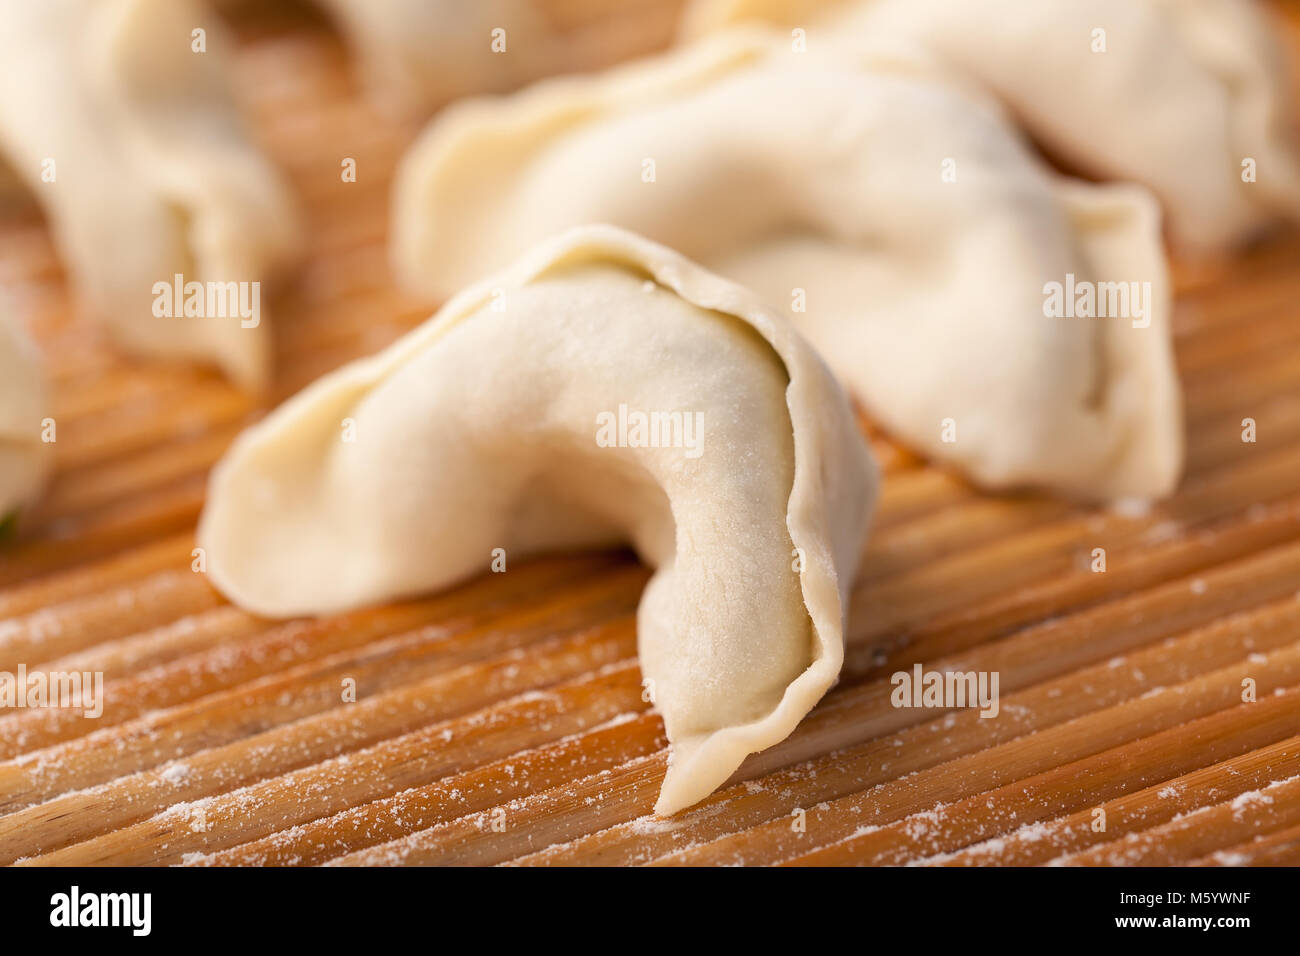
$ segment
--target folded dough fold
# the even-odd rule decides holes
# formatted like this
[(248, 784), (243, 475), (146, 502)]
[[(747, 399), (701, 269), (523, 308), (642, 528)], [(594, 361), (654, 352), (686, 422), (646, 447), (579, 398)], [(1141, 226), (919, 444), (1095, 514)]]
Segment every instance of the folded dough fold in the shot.
[[(1300, 164), (1286, 52), (1269, 12), (1250, 0), (804, 0), (695, 0), (684, 18), (683, 34), (693, 37), (737, 22), (758, 21), (806, 29), (808, 47), (905, 44), (923, 47), (949, 67), (999, 95), (1033, 137), (1070, 166), (1095, 178), (1133, 181), (1149, 187), (1160, 199), (1173, 236), (1189, 250), (1214, 251), (1245, 240), (1282, 218), (1300, 223)], [(1248, 160), (1255, 161), (1252, 173), (1242, 177)]]
[(36, 496), (47, 472), (49, 462), (48, 445), (41, 440), (42, 421), (49, 413), (47, 403), (47, 385), (39, 355), (34, 345), (10, 317), (4, 303), (0, 301), (0, 529), (7, 528), (13, 517)]
[[(435, 300), (546, 234), (581, 222), (607, 222), (642, 233), (753, 289), (790, 316), (875, 419), (913, 446), (995, 489), (1037, 484), (1091, 499), (1156, 498), (1172, 490), (1182, 467), (1181, 407), (1170, 341), (1168, 287), (1156, 205), (1140, 187), (1091, 186), (1057, 177), (1026, 148), (995, 106), (934, 76), (926, 64), (903, 54), (818, 56), (773, 52), (769, 34), (732, 34), (600, 77), (548, 81), (513, 97), (464, 103), (433, 123), (401, 163), (394, 195), (394, 262), (403, 283)], [(1093, 290), (1124, 313), (1096, 319), (1049, 314), (1051, 286)]]
[[(0, 89), (0, 151), (43, 206), (85, 309), (107, 325), (119, 343), (140, 354), (212, 361), (242, 385), (261, 386), (269, 369), (269, 340), (259, 284), (297, 254), (299, 227), (286, 185), (249, 140), (226, 84), (226, 37), (202, 5), (188, 0), (2, 0), (0, 10), (6, 21), (0, 44), (8, 80)], [(186, 317), (183, 302), (160, 300), (158, 283), (174, 288), (177, 275), (203, 289), (192, 314)], [(192, 30), (205, 29), (206, 53), (192, 50)]]
[[(505, 272), (457, 295), (436, 316), (386, 350), (322, 378), (239, 438), (214, 471), (198, 534), (212, 582), (240, 606), (270, 616), (322, 613), (441, 588), (486, 570), (497, 547), (509, 555), (628, 542), (656, 570), (637, 611), (640, 661), (674, 750), (656, 810), (668, 815), (701, 799), (730, 777), (746, 755), (781, 741), (833, 683), (841, 665), (843, 613), (876, 491), (877, 473), (845, 397), (821, 361), (786, 323), (745, 290), (646, 240), (607, 226), (570, 231), (536, 248)], [(636, 432), (638, 413), (662, 425)]]

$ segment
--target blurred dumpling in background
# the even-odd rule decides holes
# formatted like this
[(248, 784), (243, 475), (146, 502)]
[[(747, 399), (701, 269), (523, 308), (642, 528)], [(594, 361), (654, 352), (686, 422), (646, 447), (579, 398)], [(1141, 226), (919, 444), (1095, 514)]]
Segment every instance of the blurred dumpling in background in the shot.
[(625, 0), (611, 4), (570, 3), (559, 0), (319, 0), (359, 55), (361, 72), (375, 101), (398, 112), (422, 116), (458, 96), (471, 93), (509, 90), (546, 75), (595, 69), (668, 45), (676, 32), (681, 0)]
[[(403, 283), (436, 301), (557, 229), (585, 222), (607, 222), (642, 233), (757, 291), (792, 319), (876, 420), (905, 442), (990, 487), (1043, 486), (1091, 499), (1156, 498), (1171, 492), (1183, 467), (1181, 404), (1170, 339), (1169, 292), (1156, 203), (1140, 186), (1092, 186), (1058, 176), (1028, 149), (995, 105), (939, 79), (914, 59), (852, 52), (828, 58), (794, 54), (765, 34), (735, 32), (601, 77), (552, 80), (510, 98), (466, 102), (436, 120), (403, 160), (394, 193), (394, 260)], [(1105, 297), (1088, 309), (1079, 290)]]
[(1300, 150), (1293, 127), (1285, 49), (1274, 35), (1280, 25), (1253, 0), (696, 0), (684, 18), (687, 37), (752, 19), (806, 30), (810, 50), (841, 43), (918, 44), (966, 76), (996, 93), (1035, 139), (1070, 168), (1095, 178), (1131, 180), (1151, 188), (1162, 202), (1169, 229), (1179, 244), (1195, 251), (1213, 251), (1241, 242), (1280, 220), (1300, 221)]
[(0, 539), (4, 536), (24, 506), (36, 497), (48, 467), (49, 447), (41, 438), (43, 420), (48, 414), (46, 381), (39, 353), (23, 331), (14, 323), (5, 301), (0, 300)]
[(201, 4), (182, 0), (0, 0), (0, 56), (6, 80), (0, 87), (0, 153), (43, 206), (83, 307), (108, 327), (117, 341), (140, 355), (212, 361), (243, 386), (260, 387), (269, 372), (270, 348), (260, 283), (297, 256), (299, 241), (298, 219), (285, 184), (249, 138), (227, 86), (226, 40), (214, 18)]

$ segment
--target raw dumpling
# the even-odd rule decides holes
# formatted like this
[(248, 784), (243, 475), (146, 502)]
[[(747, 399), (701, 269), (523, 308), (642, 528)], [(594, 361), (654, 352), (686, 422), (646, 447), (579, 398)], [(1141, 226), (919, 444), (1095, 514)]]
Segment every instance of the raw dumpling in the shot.
[[(288, 192), (275, 171), (250, 143), (224, 82), (226, 39), (201, 5), (181, 0), (1, 0), (0, 49), (7, 80), (0, 88), (0, 151), (44, 207), (83, 304), (127, 347), (144, 355), (212, 360), (242, 385), (259, 386), (268, 372), (269, 338), (263, 314), (260, 281), (294, 254), (298, 233)], [(195, 52), (193, 30), (205, 30), (206, 52)]]
[(462, 94), (512, 89), (546, 74), (596, 68), (668, 44), (675, 24), (663, 3), (637, 11), (635, 7), (581, 8), (572, 13), (568, 24), (551, 15), (535, 0), (321, 0), (359, 53), (361, 69), (378, 102), (406, 113), (425, 114)]
[(641, 666), (674, 748), (656, 811), (668, 815), (701, 799), (727, 779), (746, 756), (781, 741), (833, 683), (841, 665), (844, 609), (876, 492), (877, 472), (843, 394), (820, 360), (786, 323), (749, 293), (654, 243), (609, 227), (587, 227), (545, 242), (505, 272), (455, 297), (434, 318), (386, 350), (323, 378), (239, 438), (214, 472), (198, 535), (213, 583), (234, 601), (256, 613), (277, 616), (327, 612), (441, 588), (486, 570), (497, 547), (509, 556), (629, 542), (655, 571), (637, 614)]
[[(1158, 498), (1174, 487), (1182, 464), (1181, 405), (1171, 353), (1168, 286), (1155, 204), (1141, 188), (1090, 186), (1056, 177), (1025, 147), (995, 107), (928, 76), (920, 63), (778, 53), (759, 37), (730, 33), (705, 44), (600, 77), (549, 81), (511, 98), (464, 103), (435, 121), (402, 162), (394, 199), (394, 264), (404, 283), (435, 300), (546, 234), (581, 222), (607, 222), (642, 233), (755, 290), (789, 315), (881, 425), (932, 457), (958, 466), (986, 487), (1040, 485), (1095, 499)], [(1089, 288), (1112, 301), (1109, 319), (1077, 317), (1076, 295)], [(1060, 309), (1049, 291), (1061, 286)]]
[(48, 415), (46, 383), (36, 348), (13, 321), (0, 301), (0, 532), (6, 529), (24, 506), (36, 496), (45, 475), (48, 463), (48, 446), (41, 439), (44, 418)]
[(918, 44), (1001, 97), (1036, 140), (1073, 167), (1096, 178), (1130, 180), (1146, 185), (1160, 197), (1172, 234), (1187, 248), (1213, 250), (1244, 240), (1279, 219), (1300, 220), (1300, 156), (1293, 127), (1285, 50), (1276, 40), (1277, 24), (1251, 0), (959, 0), (697, 0), (686, 19), (688, 35), (752, 18), (806, 29), (809, 47), (861, 42)]

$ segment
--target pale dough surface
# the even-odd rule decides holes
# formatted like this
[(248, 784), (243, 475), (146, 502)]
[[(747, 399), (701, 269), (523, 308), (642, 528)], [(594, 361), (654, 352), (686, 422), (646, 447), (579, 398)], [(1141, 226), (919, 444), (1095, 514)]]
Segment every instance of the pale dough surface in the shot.
[[(1216, 251), (1242, 241), (1280, 219), (1300, 220), (1300, 152), (1295, 135), (1285, 48), (1274, 34), (1280, 27), (1255, 0), (695, 0), (684, 18), (684, 35), (695, 36), (740, 22), (759, 21), (805, 30), (809, 47), (909, 44), (924, 48), (957, 73), (998, 95), (1033, 137), (1078, 170), (1094, 178), (1130, 181), (1147, 186), (1159, 197), (1174, 237), (1187, 249)], [(1256, 181), (1243, 181), (1243, 160), (1255, 160)]]
[[(214, 471), (198, 534), (213, 583), (239, 605), (268, 616), (323, 613), (433, 590), (487, 571), (497, 547), (513, 561), (528, 553), (629, 542), (655, 571), (637, 611), (640, 660), (674, 749), (657, 810), (667, 814), (697, 802), (726, 780), (746, 756), (782, 740), (833, 683), (841, 665), (844, 609), (876, 493), (878, 475), (845, 397), (822, 362), (790, 326), (744, 289), (713, 275), (666, 248), (610, 227), (589, 227), (547, 241), (504, 272), (458, 295), (428, 322), (383, 352), (326, 376), (241, 436)], [(634, 410), (701, 414), (703, 425), (698, 457), (679, 447), (603, 447), (597, 440), (598, 418), (624, 405)]]
[(527, 0), (321, 0), (360, 58), (360, 69), (376, 101), (403, 113), (425, 113), (459, 95), (511, 88), (545, 73), (563, 70), (567, 44)]
[[(295, 257), (299, 242), (298, 221), (286, 185), (249, 138), (227, 87), (229, 42), (213, 14), (190, 0), (0, 0), (0, 53), (8, 80), (0, 86), (0, 154), (43, 206), (83, 307), (106, 325), (122, 345), (143, 355), (209, 361), (245, 386), (262, 386), (269, 371), (269, 339), (265, 289), (256, 327), (242, 327), (240, 317), (155, 316), (155, 282), (172, 283), (177, 273), (194, 282), (261, 282)], [(206, 53), (192, 50), (192, 30), (205, 29)], [(54, 181), (42, 179), (47, 160), (53, 160)]]
[[(1041, 486), (1090, 499), (1157, 498), (1173, 490), (1183, 461), (1181, 404), (1170, 339), (1170, 297), (1156, 202), (1139, 186), (1089, 186), (1056, 175), (1027, 147), (994, 104), (935, 75), (929, 64), (906, 53), (795, 54), (763, 33), (736, 32), (598, 77), (551, 80), (512, 97), (470, 101), (436, 119), (403, 160), (394, 194), (394, 266), (408, 286), (436, 300), (562, 227), (605, 221), (648, 236), (753, 289), (790, 318), (877, 420), (910, 445), (991, 488)], [(1046, 285), (1121, 282), (1147, 299), (1139, 328), (1130, 317), (1072, 318), (1046, 314)]]

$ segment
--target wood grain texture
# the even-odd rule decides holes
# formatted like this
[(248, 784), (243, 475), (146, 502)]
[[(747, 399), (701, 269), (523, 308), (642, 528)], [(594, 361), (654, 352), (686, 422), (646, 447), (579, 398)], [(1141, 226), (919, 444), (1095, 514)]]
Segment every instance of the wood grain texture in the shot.
[[(635, 607), (648, 573), (625, 553), (569, 555), (516, 564), (440, 595), (313, 621), (264, 622), (228, 605), (190, 565), (207, 472), (240, 428), (325, 371), (389, 343), (432, 311), (393, 289), (384, 250), (392, 169), (415, 130), (377, 113), (357, 91), (344, 50), (320, 19), (265, 4), (229, 3), (238, 32), (237, 81), (262, 142), (291, 178), (310, 224), (307, 264), (271, 301), (278, 366), (273, 393), (259, 404), (202, 368), (126, 360), (74, 313), (56, 253), (33, 205), (0, 210), (0, 284), (47, 352), (55, 385), (56, 473), (46, 496), (0, 553), (0, 667), (102, 671), (104, 715), (41, 709), (0, 711), (0, 863), (233, 865), (519, 864), (1297, 865), (1300, 852), (1300, 234), (1284, 232), (1228, 261), (1177, 263), (1176, 348), (1188, 404), (1189, 470), (1176, 496), (1144, 513), (1078, 507), (1042, 496), (984, 496), (863, 424), (887, 474), (877, 521), (854, 592), (842, 680), (787, 741), (750, 759), (719, 793), (670, 821), (650, 814), (668, 759), (661, 721), (642, 699), (635, 644)], [(892, 707), (890, 674), (913, 665), (999, 673), (1000, 715)], [(551, 0), (555, 20), (578, 32), (608, 15), (596, 0)], [(647, 0), (633, 4), (624, 31), (672, 14)], [(339, 181), (341, 157), (357, 159), (358, 182)], [(1106, 549), (1106, 573), (1089, 570), (1093, 548)], [(1240, 440), (1245, 417), (1257, 421), (1258, 442)]]

